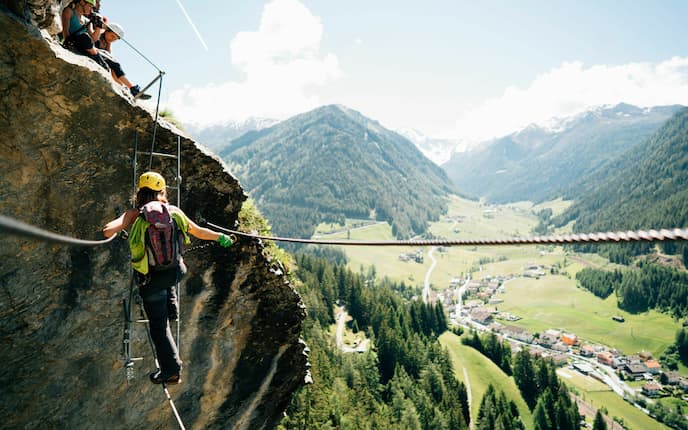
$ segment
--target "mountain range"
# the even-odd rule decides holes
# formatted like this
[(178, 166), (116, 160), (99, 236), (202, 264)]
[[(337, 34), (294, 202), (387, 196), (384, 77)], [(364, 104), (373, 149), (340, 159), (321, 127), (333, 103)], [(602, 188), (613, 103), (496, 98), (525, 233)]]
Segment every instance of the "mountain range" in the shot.
[(682, 227), (688, 226), (688, 158), (688, 109), (683, 108), (664, 124), (649, 138), (633, 146), (607, 165), (570, 188), (568, 197), (575, 197), (575, 203), (556, 222), (561, 225), (575, 220), (575, 230), (594, 230), (639, 229)]
[(343, 222), (347, 218), (377, 219), (389, 222), (396, 237), (406, 238), (425, 232), (429, 221), (437, 219), (447, 209), (445, 196), (456, 191), (444, 171), (425, 157), (409, 140), (383, 127), (377, 122), (341, 105), (329, 105), (301, 114), (262, 130), (250, 132), (234, 140), (220, 154), (241, 181), (260, 209), (271, 222), (275, 233), (310, 238), (319, 222)]
[(645, 140), (682, 107), (670, 106), (642, 108), (626, 104), (620, 105), (599, 107), (576, 116), (562, 119), (547, 126), (532, 125), (520, 131), (475, 147), (468, 151), (454, 154), (450, 160), (442, 166), (458, 188), (469, 194), (486, 198), (490, 201), (500, 203), (524, 200), (539, 201), (559, 196), (570, 185), (592, 173), (631, 147)]

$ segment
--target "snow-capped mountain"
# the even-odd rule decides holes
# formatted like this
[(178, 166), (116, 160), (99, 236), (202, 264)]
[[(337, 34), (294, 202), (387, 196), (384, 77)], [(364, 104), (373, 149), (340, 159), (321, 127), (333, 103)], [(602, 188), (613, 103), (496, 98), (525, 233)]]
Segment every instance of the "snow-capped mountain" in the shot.
[(621, 103), (613, 106), (600, 106), (570, 117), (553, 119), (545, 124), (537, 125), (533, 124), (509, 135), (483, 143), (464, 152), (454, 154), (450, 160), (442, 166), (461, 191), (497, 202), (528, 200), (537, 201), (552, 197), (582, 177), (591, 173), (635, 145), (640, 144), (678, 111), (682, 106), (665, 106), (644, 108)]
[(418, 130), (410, 128), (400, 129), (395, 131), (412, 142), (425, 156), (436, 164), (440, 165), (448, 161), (454, 152), (460, 152), (466, 149), (466, 143), (458, 139), (449, 139), (429, 137)]
[(227, 121), (221, 124), (215, 124), (208, 126), (203, 126), (192, 124), (185, 125), (186, 131), (196, 140), (215, 152), (219, 152), (227, 146), (233, 140), (250, 131), (255, 131), (270, 127), (279, 122), (278, 120), (266, 118), (251, 117), (241, 121)]

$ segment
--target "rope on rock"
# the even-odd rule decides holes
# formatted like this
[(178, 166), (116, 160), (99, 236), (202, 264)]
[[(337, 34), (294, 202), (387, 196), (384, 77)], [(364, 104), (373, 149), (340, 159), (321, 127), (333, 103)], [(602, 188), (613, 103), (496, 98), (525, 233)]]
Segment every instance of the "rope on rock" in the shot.
[(367, 241), (337, 240), (316, 240), (267, 236), (247, 233), (229, 229), (206, 221), (207, 225), (221, 231), (245, 237), (258, 239), (297, 243), (327, 245), (350, 246), (418, 246), (422, 247), (433, 246), (468, 246), (487, 245), (491, 246), (500, 245), (547, 244), (563, 244), (592, 242), (599, 243), (607, 242), (656, 241), (665, 241), (688, 240), (688, 229), (679, 229), (642, 230), (619, 232), (605, 232), (557, 235), (488, 239), (473, 239), (451, 240), (446, 239), (430, 240)]

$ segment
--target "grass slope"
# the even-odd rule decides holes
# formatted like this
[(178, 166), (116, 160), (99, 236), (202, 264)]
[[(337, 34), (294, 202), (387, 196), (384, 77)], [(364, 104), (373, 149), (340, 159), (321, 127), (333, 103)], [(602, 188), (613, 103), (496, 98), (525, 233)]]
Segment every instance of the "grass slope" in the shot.
[(463, 369), (466, 368), (469, 378), (472, 398), (471, 413), (472, 420), (476, 419), (482, 398), (490, 383), (498, 390), (504, 391), (507, 398), (514, 401), (518, 407), (522, 419), (527, 429), (533, 429), (532, 415), (521, 395), (513, 379), (507, 375), (491, 361), (476, 350), (461, 343), (459, 337), (446, 331), (440, 338), (441, 344), (449, 350), (456, 377), (465, 383), (465, 379)]

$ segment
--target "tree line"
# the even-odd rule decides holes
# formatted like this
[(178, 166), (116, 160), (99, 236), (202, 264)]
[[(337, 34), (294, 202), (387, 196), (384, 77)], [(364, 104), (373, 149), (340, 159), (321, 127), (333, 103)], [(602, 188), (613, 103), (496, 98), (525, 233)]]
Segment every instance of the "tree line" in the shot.
[(523, 349), (514, 356), (513, 375), (517, 386), (528, 407), (532, 410), (535, 430), (573, 430), (579, 428), (580, 417), (577, 405), (572, 399), (565, 384), (561, 383), (556, 374), (556, 367), (552, 360), (539, 357), (533, 357), (527, 349)]
[(502, 342), (493, 332), (487, 332), (480, 337), (475, 329), (470, 337), (464, 335), (461, 339), (462, 344), (473, 347), (492, 361), (503, 371), (508, 375), (512, 375), (511, 360), (512, 356), (509, 344)]
[[(501, 341), (493, 332), (479, 336), (474, 330), (471, 336), (462, 338), (462, 343), (475, 348), (501, 368), (508, 375), (512, 375), (524, 400), (533, 414), (535, 430), (571, 430), (579, 428), (580, 417), (577, 405), (573, 402), (565, 385), (561, 383), (556, 373), (556, 366), (552, 360), (532, 355), (526, 348), (512, 356), (508, 343)], [(491, 412), (483, 411), (483, 404), (481, 406), (477, 429), (520, 429), (522, 425), (516, 406), (501, 399), (504, 395), (495, 393), (491, 386), (482, 401), (495, 409)], [(492, 399), (486, 400), (489, 395)]]
[(644, 312), (650, 309), (655, 309), (670, 313), (676, 317), (684, 317), (688, 311), (688, 273), (675, 268), (665, 267), (641, 261), (633, 269), (629, 270), (609, 272), (597, 269), (587, 268), (578, 273), (576, 277), (581, 286), (589, 290), (599, 297), (606, 298), (612, 291), (618, 296), (618, 307), (632, 313)]

